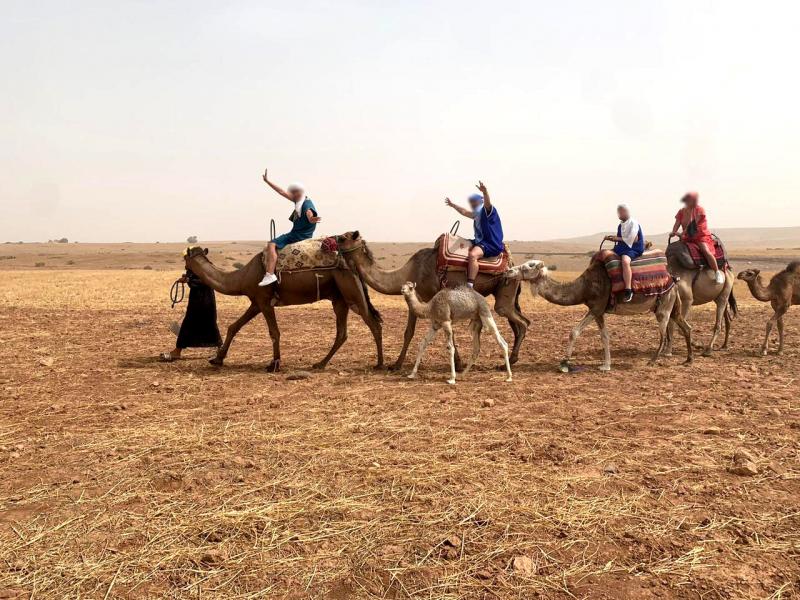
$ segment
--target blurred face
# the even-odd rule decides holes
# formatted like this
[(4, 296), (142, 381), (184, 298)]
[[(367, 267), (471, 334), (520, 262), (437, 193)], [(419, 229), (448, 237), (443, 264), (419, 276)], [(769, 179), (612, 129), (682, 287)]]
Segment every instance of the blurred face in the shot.
[(468, 202), (472, 210), (475, 211), (479, 209), (482, 205), (483, 204), (482, 200), (475, 199), (469, 198)]
[(693, 195), (687, 194), (682, 198), (682, 202), (685, 206), (689, 208), (693, 208), (697, 206), (698, 201), (697, 197)]
[(618, 207), (617, 211), (619, 219), (622, 221), (627, 221), (630, 217), (630, 213), (628, 209), (624, 207)]
[(293, 187), (288, 191), (293, 201), (297, 202), (303, 200), (305, 197), (305, 191), (300, 188)]

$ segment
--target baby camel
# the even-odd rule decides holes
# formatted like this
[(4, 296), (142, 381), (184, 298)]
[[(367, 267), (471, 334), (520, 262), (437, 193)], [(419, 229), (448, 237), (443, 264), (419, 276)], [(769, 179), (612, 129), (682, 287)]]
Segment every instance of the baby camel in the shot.
[(507, 381), (512, 381), (512, 374), (509, 359), (508, 345), (500, 333), (494, 320), (485, 298), (471, 288), (464, 286), (442, 289), (427, 303), (420, 301), (415, 290), (417, 283), (407, 282), (400, 289), (411, 311), (419, 318), (427, 318), (431, 320), (431, 328), (420, 344), (417, 358), (409, 378), (415, 378), (421, 361), (428, 346), (440, 328), (444, 328), (447, 338), (447, 348), (449, 352), (451, 377), (446, 381), (450, 384), (455, 384), (456, 380), (454, 337), (452, 327), (452, 321), (469, 319), (473, 337), (472, 354), (463, 372), (465, 375), (477, 359), (480, 351), (480, 335), (483, 326), (487, 327), (494, 335), (503, 352), (507, 374)]
[(790, 306), (800, 304), (800, 261), (793, 261), (784, 270), (772, 277), (769, 284), (765, 286), (761, 278), (759, 269), (749, 269), (739, 273), (738, 279), (745, 281), (754, 297), (763, 302), (770, 302), (775, 313), (767, 322), (765, 336), (761, 351), (765, 357), (768, 353), (770, 333), (774, 325), (777, 325), (779, 340), (778, 354), (782, 353), (784, 345), (784, 323), (783, 318)]

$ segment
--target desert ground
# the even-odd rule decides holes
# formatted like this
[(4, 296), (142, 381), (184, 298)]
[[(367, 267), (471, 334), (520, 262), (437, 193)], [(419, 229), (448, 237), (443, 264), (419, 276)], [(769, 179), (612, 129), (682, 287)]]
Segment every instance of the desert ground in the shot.
[[(454, 387), (444, 383), (447, 366), (443, 339), (433, 343), (416, 382), (399, 373), (373, 370), (376, 349), (365, 325), (351, 314), (349, 339), (325, 371), (302, 374), (327, 351), (335, 332), (330, 303), (278, 309), (285, 371), (266, 374), (271, 349), (262, 319), (242, 329), (223, 368), (208, 365), (209, 350), (188, 350), (185, 360), (163, 365), (155, 357), (175, 343), (168, 324), (181, 318), (185, 304), (170, 309), (167, 289), (181, 271), (180, 244), (5, 244), (0, 251), (0, 598), (609, 598), (791, 598), (800, 594), (800, 308), (789, 311), (786, 355), (759, 357), (757, 351), (770, 310), (737, 283), (740, 310), (729, 349), (683, 367), (684, 348), (654, 367), (647, 364), (657, 341), (654, 317), (611, 318), (613, 372), (599, 373), (600, 345), (596, 329), (589, 328), (579, 342), (575, 359), (584, 369), (565, 375), (556, 370), (569, 332), (583, 310), (553, 306), (523, 291), (521, 307), (532, 323), (511, 383), (504, 383), (497, 346), (486, 334), (478, 367)], [(391, 362), (399, 351), (407, 310), (401, 298), (372, 295), (383, 316), (386, 357)], [(734, 265), (776, 271), (792, 256), (791, 250), (737, 249)], [(553, 277), (567, 280), (587, 262), (586, 249), (567, 244), (545, 260), (558, 268)], [(251, 257), (257, 243), (209, 243), (212, 260), (228, 268)], [(388, 267), (400, 263), (418, 244), (379, 244), (372, 248)], [(220, 327), (223, 331), (245, 308), (244, 299), (218, 297)], [(698, 342), (709, 338), (713, 317), (709, 307), (699, 307), (691, 319)], [(515, 256), (526, 258), (555, 246), (514, 243)], [(748, 473), (735, 468), (734, 456), (748, 456), (756, 468)], [(464, 325), (456, 329), (462, 347), (469, 338)], [(508, 324), (498, 321), (510, 341)]]

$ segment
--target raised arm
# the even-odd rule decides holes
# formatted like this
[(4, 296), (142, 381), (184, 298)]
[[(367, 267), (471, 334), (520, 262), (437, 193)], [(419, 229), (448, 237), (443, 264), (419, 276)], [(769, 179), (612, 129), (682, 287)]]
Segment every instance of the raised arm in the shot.
[(445, 199), (445, 204), (455, 210), (463, 216), (474, 220), (474, 213), (470, 210), (457, 205), (448, 198)]
[(287, 192), (277, 185), (272, 182), (268, 179), (268, 173), (266, 168), (262, 177), (265, 183), (269, 185), (273, 190), (282, 196), (291, 201), (293, 201), (291, 197)]
[(676, 218), (671, 234), (673, 235), (677, 235), (681, 226), (681, 222), (680, 219)]
[(491, 213), (493, 207), (492, 206), (489, 194), (487, 189), (483, 182), (480, 180), (476, 186), (482, 194), (484, 199), (484, 210), (487, 214)]

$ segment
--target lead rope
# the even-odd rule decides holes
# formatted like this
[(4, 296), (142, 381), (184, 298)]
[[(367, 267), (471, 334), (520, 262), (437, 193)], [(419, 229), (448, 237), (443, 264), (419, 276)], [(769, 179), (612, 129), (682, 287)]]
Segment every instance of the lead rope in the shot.
[[(176, 280), (172, 285), (170, 292), (170, 299), (172, 303), (173, 310), (176, 304), (183, 302), (185, 295), (185, 285), (181, 280)], [(178, 293), (180, 290), (180, 295)]]
[(322, 277), (322, 275), (318, 273), (315, 273), (316, 284), (317, 292), (317, 301), (320, 301), (321, 298), (320, 293), (320, 280)]

